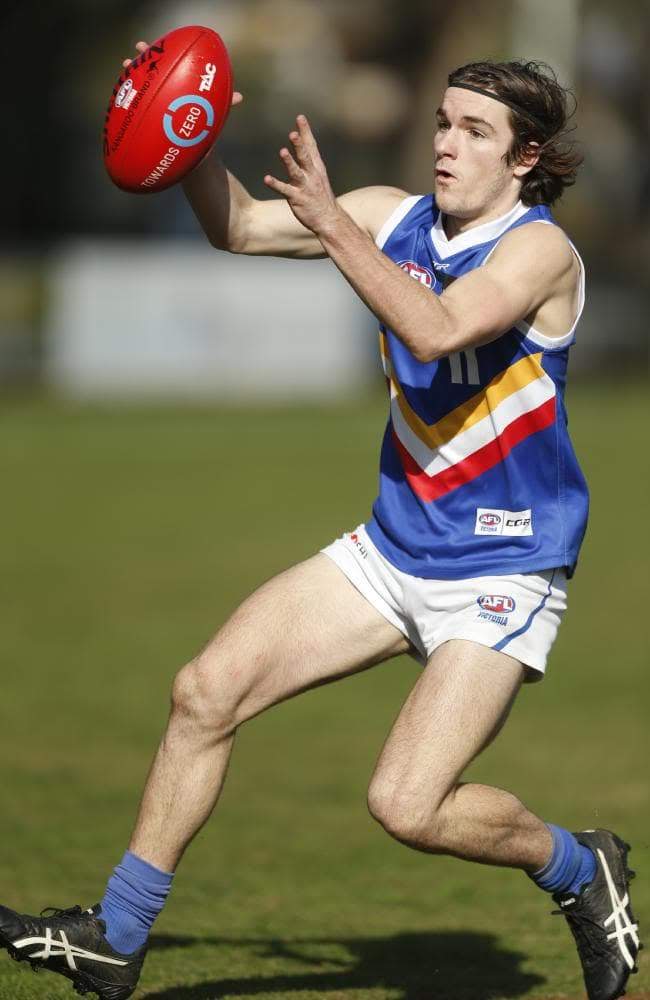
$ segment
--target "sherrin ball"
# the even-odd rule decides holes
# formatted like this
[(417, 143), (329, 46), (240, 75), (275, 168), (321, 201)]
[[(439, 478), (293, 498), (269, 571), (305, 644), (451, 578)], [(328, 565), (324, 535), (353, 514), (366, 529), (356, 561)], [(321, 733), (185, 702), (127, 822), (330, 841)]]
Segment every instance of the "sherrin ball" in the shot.
[(136, 57), (120, 76), (110, 96), (103, 129), (103, 158), (109, 177), (121, 189), (135, 193), (150, 193), (160, 191), (182, 180), (208, 153), (224, 125), (231, 106), (233, 87), (231, 63), (224, 42), (214, 30), (200, 26), (185, 26), (169, 32)]

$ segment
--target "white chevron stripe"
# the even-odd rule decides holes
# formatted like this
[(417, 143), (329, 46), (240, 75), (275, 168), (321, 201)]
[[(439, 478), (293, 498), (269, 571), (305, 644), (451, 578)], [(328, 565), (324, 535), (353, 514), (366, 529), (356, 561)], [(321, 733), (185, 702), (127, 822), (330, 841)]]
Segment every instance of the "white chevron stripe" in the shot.
[(541, 405), (555, 395), (555, 386), (550, 376), (544, 375), (502, 400), (491, 413), (438, 449), (431, 449), (413, 432), (401, 413), (394, 385), (391, 385), (391, 415), (394, 428), (402, 444), (428, 476), (433, 476), (458, 463), (495, 439), (510, 424), (517, 418)]
[(81, 958), (108, 965), (126, 966), (128, 962), (115, 959), (90, 952), (70, 944), (63, 930), (59, 931), (60, 941), (53, 937), (51, 929), (46, 927), (45, 937), (27, 937), (13, 942), (13, 946), (18, 949), (28, 948), (34, 945), (43, 945), (43, 951), (31, 952), (27, 955), (31, 959), (40, 959), (45, 961), (51, 957), (65, 957), (70, 970), (78, 970), (74, 958)]
[(623, 899), (619, 897), (604, 854), (601, 849), (597, 847), (597, 852), (604, 871), (606, 882), (613, 908), (612, 914), (604, 921), (605, 928), (613, 924), (615, 929), (607, 935), (608, 940), (616, 939), (623, 958), (630, 969), (634, 968), (635, 960), (630, 952), (626, 939), (627, 934), (637, 948), (639, 944), (638, 926), (631, 921), (625, 908), (629, 903), (629, 897), (626, 892)]

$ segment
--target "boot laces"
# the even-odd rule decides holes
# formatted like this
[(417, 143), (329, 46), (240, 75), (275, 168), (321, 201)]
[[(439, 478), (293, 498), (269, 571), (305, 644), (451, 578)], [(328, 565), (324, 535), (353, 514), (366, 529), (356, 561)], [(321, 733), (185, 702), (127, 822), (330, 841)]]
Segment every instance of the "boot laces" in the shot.
[(83, 912), (80, 906), (77, 905), (69, 908), (46, 907), (40, 912), (40, 916), (43, 917), (52, 916), (57, 918), (71, 916), (80, 916)]
[(552, 915), (560, 915), (566, 918), (575, 937), (579, 953), (588, 957), (593, 956), (597, 958), (609, 958), (609, 952), (606, 935), (599, 922), (584, 912), (568, 912), (560, 909), (552, 911)]

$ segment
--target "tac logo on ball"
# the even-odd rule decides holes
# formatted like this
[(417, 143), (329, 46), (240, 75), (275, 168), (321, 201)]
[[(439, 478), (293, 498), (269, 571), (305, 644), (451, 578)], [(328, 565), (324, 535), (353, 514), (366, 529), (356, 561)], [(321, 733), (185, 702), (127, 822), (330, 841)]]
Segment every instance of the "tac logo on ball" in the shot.
[[(165, 134), (169, 141), (183, 148), (188, 148), (198, 145), (208, 137), (210, 129), (214, 123), (214, 109), (208, 100), (199, 95), (190, 94), (178, 97), (172, 101), (163, 117), (163, 127)], [(193, 134), (203, 123), (204, 127), (199, 133)], [(179, 111), (184, 113), (177, 116)], [(175, 118), (177, 123), (175, 129)]]

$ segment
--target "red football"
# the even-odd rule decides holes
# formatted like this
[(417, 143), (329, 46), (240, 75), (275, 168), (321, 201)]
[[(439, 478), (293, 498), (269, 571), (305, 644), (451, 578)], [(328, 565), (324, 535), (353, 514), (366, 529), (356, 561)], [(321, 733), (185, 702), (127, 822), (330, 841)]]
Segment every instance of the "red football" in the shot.
[(105, 118), (103, 134), (104, 164), (114, 184), (127, 191), (141, 193), (160, 191), (176, 183), (188, 174), (209, 151), (225, 122), (230, 109), (232, 96), (232, 70), (227, 50), (219, 35), (207, 27), (187, 26), (169, 32), (140, 54), (120, 76), (112, 92)]

